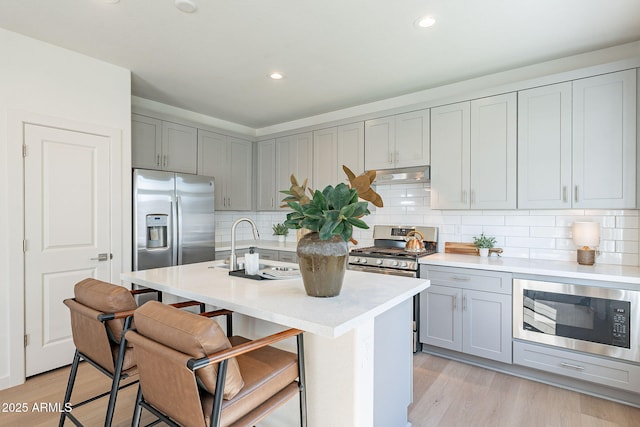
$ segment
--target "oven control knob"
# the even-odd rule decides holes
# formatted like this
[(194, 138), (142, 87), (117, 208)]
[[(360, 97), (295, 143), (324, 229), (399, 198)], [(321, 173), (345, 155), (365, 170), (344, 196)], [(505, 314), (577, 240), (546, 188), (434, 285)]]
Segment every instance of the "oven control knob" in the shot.
[(383, 264), (383, 260), (379, 259), (377, 261), (376, 259), (376, 263), (377, 265), (381, 265)]
[(365, 258), (360, 258), (360, 262), (363, 264), (366, 264), (367, 263), (367, 259)]
[(400, 265), (400, 267), (406, 268), (407, 267), (407, 263), (405, 262), (401, 262)]
[(393, 261), (392, 264), (394, 266), (398, 266), (398, 261)]

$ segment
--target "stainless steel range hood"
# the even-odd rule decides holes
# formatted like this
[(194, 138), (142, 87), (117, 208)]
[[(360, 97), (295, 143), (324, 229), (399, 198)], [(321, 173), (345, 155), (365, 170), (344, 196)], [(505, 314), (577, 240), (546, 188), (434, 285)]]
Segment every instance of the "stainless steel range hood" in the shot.
[(430, 166), (419, 166), (421, 167), (405, 168), (399, 169), (377, 170), (376, 181), (373, 183), (380, 184), (423, 183), (430, 182)]

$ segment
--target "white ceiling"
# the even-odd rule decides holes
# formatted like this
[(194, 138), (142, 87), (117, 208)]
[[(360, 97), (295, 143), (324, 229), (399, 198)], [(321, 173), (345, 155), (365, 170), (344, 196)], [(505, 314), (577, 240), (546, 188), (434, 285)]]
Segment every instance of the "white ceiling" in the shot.
[[(121, 0), (114, 5), (102, 0), (0, 0), (0, 27), (20, 33), (124, 67), (132, 71), (132, 94), (137, 96), (254, 128), (260, 128), (557, 58), (640, 40), (640, 0), (238, 0), (194, 0), (198, 6), (197, 13), (185, 14), (174, 7), (174, 0)], [(438, 20), (433, 28), (419, 30), (413, 26), (414, 19), (425, 14), (435, 15)], [(276, 69), (286, 74), (285, 80), (273, 81), (266, 76)]]

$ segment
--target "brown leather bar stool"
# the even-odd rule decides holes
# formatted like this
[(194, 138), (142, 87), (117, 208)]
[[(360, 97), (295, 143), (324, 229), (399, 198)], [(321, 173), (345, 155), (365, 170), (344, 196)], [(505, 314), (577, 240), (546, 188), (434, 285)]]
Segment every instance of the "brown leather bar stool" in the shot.
[[(138, 360), (139, 378), (139, 390), (132, 425), (139, 426), (142, 407), (147, 409), (162, 421), (172, 426), (202, 427), (217, 426), (231, 427), (253, 426), (295, 396), (300, 395), (300, 425), (306, 427), (306, 403), (304, 377), (304, 364), (302, 330), (291, 329), (252, 341), (236, 336), (227, 338), (217, 323), (209, 319), (151, 301), (134, 312), (136, 328), (126, 332), (126, 338), (133, 346)], [(293, 336), (297, 337), (297, 354), (275, 348), (270, 345)]]
[[(72, 405), (72, 409), (109, 395), (109, 399), (104, 426), (111, 426), (117, 396), (119, 389), (134, 384), (133, 382), (120, 386), (121, 381), (126, 379), (137, 373), (135, 359), (132, 346), (125, 340), (124, 333), (132, 324), (133, 312), (138, 307), (133, 296), (135, 294), (157, 291), (147, 290), (128, 291), (126, 288), (92, 278), (88, 278), (77, 283), (74, 288), (75, 298), (65, 300), (64, 304), (70, 309), (73, 339), (76, 348), (63, 403), (65, 409), (70, 402), (79, 364), (82, 359), (113, 380), (111, 390)], [(58, 426), (63, 426), (67, 418), (77, 425), (83, 425), (71, 412), (62, 411)], [(205, 304), (192, 301), (174, 304), (177, 308), (198, 306), (202, 312)], [(231, 313), (225, 310), (219, 314)], [(227, 319), (228, 326), (232, 323)], [(208, 315), (216, 315), (212, 312)]]

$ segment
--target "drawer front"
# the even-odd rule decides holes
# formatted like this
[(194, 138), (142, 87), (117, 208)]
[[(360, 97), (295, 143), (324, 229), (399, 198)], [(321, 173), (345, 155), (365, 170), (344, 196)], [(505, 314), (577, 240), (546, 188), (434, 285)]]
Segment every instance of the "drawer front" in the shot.
[[(512, 277), (511, 273), (498, 272), (461, 268), (426, 266), (426, 277), (434, 284), (491, 292), (510, 294), (512, 293)], [(420, 277), (425, 277), (422, 273)]]
[(560, 349), (551, 348), (517, 341), (513, 341), (513, 353), (514, 364), (521, 365), (545, 371), (633, 392), (640, 392), (640, 366), (625, 363), (571, 352)]

